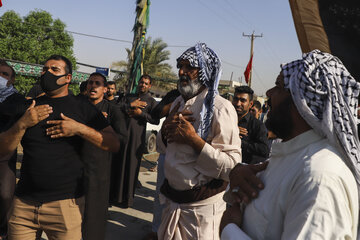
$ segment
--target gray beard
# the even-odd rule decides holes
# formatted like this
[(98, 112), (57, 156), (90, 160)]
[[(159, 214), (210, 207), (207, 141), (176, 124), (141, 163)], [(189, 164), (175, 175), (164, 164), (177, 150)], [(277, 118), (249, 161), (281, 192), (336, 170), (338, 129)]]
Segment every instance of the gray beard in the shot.
[(192, 81), (190, 80), (189, 84), (185, 86), (181, 86), (180, 81), (181, 80), (178, 80), (177, 87), (178, 90), (183, 97), (187, 99), (190, 99), (197, 95), (197, 94), (199, 90), (202, 86), (202, 85), (198, 79)]

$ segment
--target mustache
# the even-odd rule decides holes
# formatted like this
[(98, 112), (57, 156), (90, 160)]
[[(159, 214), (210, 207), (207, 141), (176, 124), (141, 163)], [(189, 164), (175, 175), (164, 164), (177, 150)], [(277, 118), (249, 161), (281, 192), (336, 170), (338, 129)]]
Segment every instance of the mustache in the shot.
[(183, 81), (189, 82), (190, 80), (190, 78), (188, 76), (184, 75), (180, 76), (179, 79), (180, 82)]

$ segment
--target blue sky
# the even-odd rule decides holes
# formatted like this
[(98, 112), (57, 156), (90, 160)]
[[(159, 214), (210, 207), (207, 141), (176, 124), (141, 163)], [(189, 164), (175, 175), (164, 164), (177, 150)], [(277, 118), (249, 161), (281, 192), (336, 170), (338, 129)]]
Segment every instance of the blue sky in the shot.
[[(252, 87), (258, 95), (265, 94), (266, 90), (274, 85), (275, 80), (280, 70), (279, 64), (301, 58), (301, 52), (294, 26), (288, 1), (278, 0), (152, 0), (150, 8), (150, 23), (147, 35), (153, 38), (161, 38), (171, 47), (167, 49), (172, 53), (168, 62), (176, 72), (176, 66), (175, 60), (188, 47), (175, 47), (179, 46), (191, 46), (198, 42), (204, 42), (215, 51), (223, 61), (223, 71), (222, 80), (229, 80), (232, 74), (232, 79), (237, 81), (241, 78), (250, 56), (250, 39), (242, 36), (243, 33), (250, 34), (255, 30), (255, 34), (263, 34), (263, 38), (256, 38), (254, 43), (253, 78)], [(64, 0), (60, 1), (48, 0), (2, 0), (4, 6), (0, 8), (0, 15), (9, 10), (13, 10), (23, 16), (36, 9), (40, 9), (50, 12), (54, 18), (58, 18), (67, 24), (67, 30), (106, 37), (131, 41), (133, 37), (132, 29), (135, 17), (135, 0), (104, 0), (100, 1), (90, 0)], [(126, 59), (126, 53), (125, 48), (131, 48), (131, 44), (86, 37), (74, 34), (74, 51), (78, 62), (86, 63), (97, 66), (108, 67), (112, 62)], [(81, 68), (79, 70), (88, 72), (93, 69)]]

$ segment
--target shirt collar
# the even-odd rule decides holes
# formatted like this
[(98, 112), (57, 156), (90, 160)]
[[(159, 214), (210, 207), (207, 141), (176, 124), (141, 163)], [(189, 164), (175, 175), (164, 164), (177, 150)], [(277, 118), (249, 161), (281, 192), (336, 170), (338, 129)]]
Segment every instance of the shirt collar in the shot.
[(245, 116), (240, 119), (239, 122), (248, 122), (250, 118), (250, 112), (248, 112)]
[(285, 142), (275, 143), (272, 146), (272, 155), (273, 157), (277, 157), (287, 155), (297, 151), (304, 148), (309, 145), (322, 139), (324, 138), (319, 135), (315, 132), (315, 131), (311, 129), (299, 135), (292, 139)]

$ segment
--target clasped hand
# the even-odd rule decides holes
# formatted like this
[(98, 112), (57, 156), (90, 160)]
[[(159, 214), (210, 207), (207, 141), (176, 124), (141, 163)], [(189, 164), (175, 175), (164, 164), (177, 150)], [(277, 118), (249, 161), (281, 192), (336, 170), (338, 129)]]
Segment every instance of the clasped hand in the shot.
[(74, 120), (68, 117), (66, 117), (62, 112), (60, 115), (62, 119), (63, 120), (51, 120), (47, 121), (47, 124), (53, 125), (55, 125), (46, 129), (46, 134), (53, 138), (68, 137), (76, 135), (79, 132), (80, 124)]
[(163, 136), (169, 143), (174, 142), (185, 144), (189, 143), (189, 142), (196, 133), (196, 132), (192, 124), (195, 120), (192, 116), (192, 112), (188, 110), (185, 110), (181, 112), (178, 112), (179, 104), (177, 104), (164, 122), (161, 131)]

